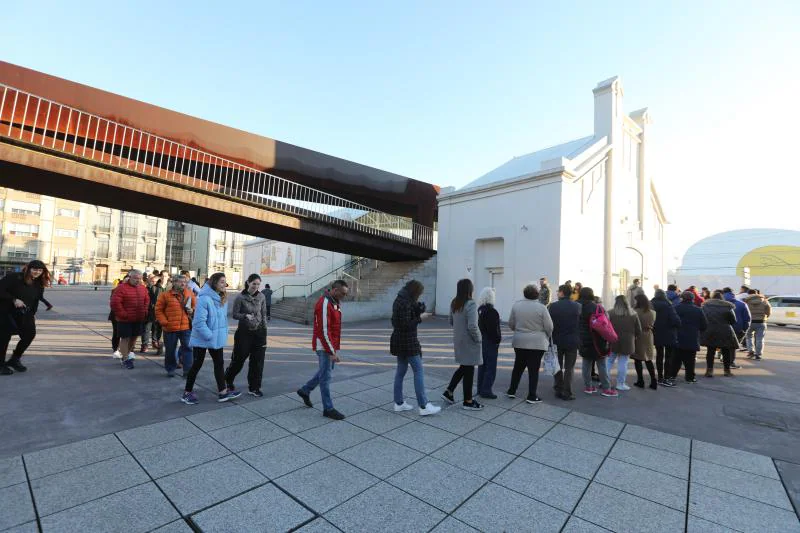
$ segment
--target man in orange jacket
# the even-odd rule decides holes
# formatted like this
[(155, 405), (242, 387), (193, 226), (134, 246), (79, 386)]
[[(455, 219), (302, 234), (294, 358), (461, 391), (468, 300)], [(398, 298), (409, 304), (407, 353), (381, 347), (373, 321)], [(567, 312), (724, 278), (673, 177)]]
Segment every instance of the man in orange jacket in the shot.
[(173, 277), (171, 289), (167, 291), (163, 291), (158, 298), (155, 309), (155, 315), (165, 334), (165, 367), (168, 377), (174, 377), (177, 365), (176, 358), (176, 349), (180, 340), (179, 360), (184, 369), (191, 368), (193, 360), (192, 351), (189, 345), (193, 312), (195, 308), (196, 298), (193, 292), (186, 287), (186, 278), (180, 274)]

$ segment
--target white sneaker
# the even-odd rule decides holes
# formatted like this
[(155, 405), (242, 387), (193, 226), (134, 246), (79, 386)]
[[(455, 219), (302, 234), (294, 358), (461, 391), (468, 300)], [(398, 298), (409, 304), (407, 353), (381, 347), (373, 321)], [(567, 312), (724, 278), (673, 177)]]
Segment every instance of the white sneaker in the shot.
[(401, 405), (394, 404), (394, 411), (397, 412), (409, 411), (413, 409), (413, 406), (404, 401)]
[(620, 391), (628, 391), (632, 389), (624, 383), (616, 386), (616, 389)]
[(112, 357), (116, 359), (121, 359), (122, 357), (121, 351), (117, 350), (113, 352)]
[(425, 416), (437, 414), (441, 411), (441, 407), (435, 405), (429, 402), (424, 408), (420, 408), (419, 411), (420, 416)]
[(132, 350), (128, 355), (128, 359), (136, 359), (136, 356), (134, 352)]

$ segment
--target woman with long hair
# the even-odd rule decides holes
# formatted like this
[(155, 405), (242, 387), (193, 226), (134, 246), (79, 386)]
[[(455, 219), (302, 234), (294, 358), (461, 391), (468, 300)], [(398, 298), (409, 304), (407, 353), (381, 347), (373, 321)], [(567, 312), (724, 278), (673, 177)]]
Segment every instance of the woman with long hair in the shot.
[(633, 384), (640, 388), (644, 388), (643, 367), (643, 361), (646, 366), (650, 377), (650, 388), (654, 390), (657, 389), (657, 380), (653, 363), (654, 347), (653, 329), (656, 318), (656, 313), (652, 308), (650, 302), (644, 294), (637, 294), (635, 297), (635, 304), (634, 309), (638, 317), (641, 327), (642, 333), (635, 341), (635, 351), (630, 355), (634, 358), (634, 363), (637, 376), (637, 381)]
[(226, 344), (228, 335), (226, 289), (227, 285), (224, 273), (214, 273), (201, 290), (197, 299), (196, 308), (192, 323), (192, 331), (190, 339), (190, 345), (193, 351), (193, 364), (187, 375), (185, 390), (181, 399), (183, 403), (190, 405), (197, 404), (198, 400), (193, 392), (193, 388), (197, 375), (202, 367), (207, 350), (210, 354), (214, 365), (214, 374), (218, 390), (218, 402), (225, 402), (239, 397), (241, 393), (235, 390), (228, 390), (225, 379), (223, 349)]
[(483, 364), (478, 367), (477, 388), (478, 393), (482, 398), (491, 399), (496, 399), (497, 397), (492, 390), (495, 381), (499, 346), (502, 340), (499, 312), (495, 309), (495, 290), (491, 287), (487, 287), (482, 290), (478, 300), (478, 312), (479, 318), (478, 323), (482, 338), (482, 350)]
[(527, 367), (529, 378), (529, 387), (526, 403), (534, 404), (542, 401), (537, 395), (538, 380), (542, 357), (549, 346), (553, 330), (553, 323), (547, 308), (539, 300), (539, 290), (534, 284), (528, 284), (523, 291), (524, 299), (517, 302), (513, 305), (508, 323), (509, 327), (514, 333), (512, 343), (515, 353), (515, 359), (509, 388), (506, 394), (509, 398), (516, 398), (516, 391), (524, 371)]
[[(28, 369), (21, 363), (21, 358), (36, 336), (35, 314), (38, 309), (39, 302), (43, 297), (45, 287), (49, 287), (51, 282), (51, 276), (45, 264), (39, 260), (33, 260), (23, 267), (21, 272), (7, 274), (0, 282), (0, 305), (5, 316), (0, 319), (0, 375), (11, 375), (15, 372), (24, 372)], [(20, 338), (8, 362), (6, 362), (6, 355), (11, 336), (17, 334)]]
[(229, 391), (235, 390), (234, 382), (235, 378), (242, 369), (245, 362), (249, 357), (248, 378), (248, 394), (258, 397), (262, 397), (261, 387), (262, 381), (267, 338), (266, 309), (265, 296), (260, 292), (261, 280), (259, 275), (254, 273), (248, 277), (243, 290), (236, 298), (232, 312), (232, 317), (240, 322), (234, 336), (234, 347), (231, 361), (225, 373), (226, 384)]
[(459, 382), (463, 379), (463, 409), (472, 410), (480, 410), (484, 407), (472, 398), (472, 390), (475, 366), (482, 364), (482, 338), (478, 324), (478, 318), (477, 305), (473, 299), (473, 285), (471, 280), (467, 279), (458, 280), (456, 295), (450, 306), (450, 323), (453, 327), (454, 354), (459, 367), (454, 373), (448, 387), (442, 395), (443, 399), (452, 404), (456, 402), (453, 393)]
[(399, 292), (393, 304), (391, 322), (393, 329), (390, 339), (390, 353), (397, 358), (397, 366), (394, 383), (394, 412), (410, 411), (414, 408), (404, 400), (403, 387), (403, 381), (410, 364), (414, 377), (414, 386), (420, 416), (426, 416), (438, 413), (442, 408), (428, 402), (425, 392), (421, 345), (418, 339), (417, 327), (425, 315), (426, 308), (424, 302), (418, 301), (424, 290), (423, 284), (417, 280), (410, 280)]
[[(617, 295), (614, 306), (610, 313), (611, 323), (618, 336), (618, 341), (611, 344), (611, 353), (607, 361), (607, 370), (610, 377), (615, 363), (619, 364), (617, 370), (616, 390), (621, 391), (626, 391), (631, 389), (626, 383), (627, 367), (629, 358), (635, 351), (635, 341), (643, 333), (637, 314), (631, 309), (627, 295)], [(639, 293), (634, 296), (644, 293)]]

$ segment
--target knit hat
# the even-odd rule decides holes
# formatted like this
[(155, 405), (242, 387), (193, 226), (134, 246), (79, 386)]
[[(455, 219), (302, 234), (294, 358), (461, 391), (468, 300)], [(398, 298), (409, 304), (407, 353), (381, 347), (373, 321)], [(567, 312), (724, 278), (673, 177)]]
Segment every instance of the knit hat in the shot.
[(685, 301), (694, 301), (695, 296), (692, 292), (687, 290), (688, 291), (684, 291), (681, 295), (681, 299)]

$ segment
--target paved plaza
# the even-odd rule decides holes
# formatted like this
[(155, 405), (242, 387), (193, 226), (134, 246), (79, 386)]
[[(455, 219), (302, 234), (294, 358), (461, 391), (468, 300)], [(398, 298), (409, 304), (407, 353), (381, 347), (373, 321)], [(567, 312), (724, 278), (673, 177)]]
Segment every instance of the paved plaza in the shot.
[[(321, 416), (319, 391), (313, 393), (314, 409), (305, 408), (293, 391), (314, 371), (308, 328), (284, 323), (272, 325), (263, 400), (247, 397), (222, 405), (215, 403), (210, 361), (198, 381), (199, 406), (178, 403), (182, 380), (166, 378), (156, 356), (139, 358), (135, 371), (124, 371), (107, 356), (109, 327), (102, 312), (109, 293), (52, 292), (56, 310), (41, 317), (38, 336), (27, 360), (30, 372), (3, 379), (3, 442), (0, 446), (0, 531), (28, 532), (351, 531), (564, 531), (800, 532), (796, 508), (800, 485), (796, 391), (800, 331), (772, 329), (772, 348), (760, 366), (745, 360), (737, 378), (704, 380), (693, 388), (683, 384), (671, 390), (633, 390), (616, 399), (580, 396), (574, 403), (554, 400), (549, 377), (541, 375), (539, 406), (504, 398), (487, 402), (483, 412), (467, 412), (454, 405), (433, 418), (392, 412), (393, 358), (385, 353), (389, 334), (385, 323), (344, 326), (344, 363), (334, 372), (333, 403), (348, 419), (335, 423)], [(433, 319), (421, 330), (429, 398), (436, 402), (453, 367), (447, 323)], [(496, 392), (507, 386), (512, 354), (505, 337)], [(410, 371), (403, 389), (414, 404)]]

